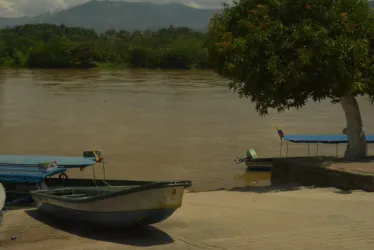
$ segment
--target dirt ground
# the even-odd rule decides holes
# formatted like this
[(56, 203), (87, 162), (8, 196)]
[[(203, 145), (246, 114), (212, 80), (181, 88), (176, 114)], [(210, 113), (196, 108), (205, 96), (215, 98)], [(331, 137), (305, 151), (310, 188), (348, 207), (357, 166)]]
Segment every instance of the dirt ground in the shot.
[(0, 231), (0, 249), (18, 249), (23, 250), (48, 248), (56, 250), (63, 249), (91, 250), (96, 249), (143, 249), (147, 248), (171, 250), (188, 249), (212, 249), (259, 250), (294, 249), (314, 250), (319, 249), (328, 250), (332, 249), (347, 250), (357, 249), (364, 250), (374, 250), (374, 194), (359, 191), (349, 192), (344, 192), (334, 189), (307, 189), (275, 191), (268, 188), (260, 188), (249, 192), (231, 191), (222, 191), (199, 193), (189, 193), (185, 195), (183, 206), (174, 215), (164, 222), (151, 227), (133, 230), (104, 231), (95, 229), (88, 229), (74, 223), (58, 221), (42, 214), (33, 209), (6, 211)]

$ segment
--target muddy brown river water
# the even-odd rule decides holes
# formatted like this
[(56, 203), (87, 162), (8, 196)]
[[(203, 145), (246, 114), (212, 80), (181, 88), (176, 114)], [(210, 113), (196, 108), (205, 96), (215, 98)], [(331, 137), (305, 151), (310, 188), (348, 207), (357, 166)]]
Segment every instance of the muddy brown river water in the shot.
[[(238, 98), (236, 94), (228, 90), (227, 81), (208, 71), (167, 71), (133, 70), (101, 71), (97, 70), (1, 70), (0, 74), (0, 129), (1, 139), (0, 150), (1, 154), (81, 155), (83, 150), (101, 149), (108, 163), (105, 177), (117, 179), (144, 179), (148, 180), (189, 179), (193, 181), (195, 190), (200, 190), (245, 185), (244, 178), (233, 178), (244, 171), (244, 166), (233, 163), (235, 156), (243, 156), (247, 148), (255, 148), (260, 157), (279, 156), (279, 138), (275, 129), (278, 124), (287, 133), (297, 134), (306, 133), (340, 133), (345, 125), (345, 117), (340, 105), (333, 105), (326, 101), (319, 103), (312, 103), (301, 109), (279, 114), (274, 113), (266, 117), (260, 117), (249, 100)], [(366, 98), (359, 98), (366, 134), (374, 133), (374, 108)], [(289, 145), (289, 155), (307, 155), (307, 145)], [(335, 146), (320, 145), (319, 150), (320, 154), (335, 155)], [(71, 171), (69, 175), (92, 178), (92, 172), (87, 168), (84, 172)], [(344, 146), (339, 146), (339, 154), (343, 154)], [(315, 146), (311, 145), (311, 153), (315, 152)]]

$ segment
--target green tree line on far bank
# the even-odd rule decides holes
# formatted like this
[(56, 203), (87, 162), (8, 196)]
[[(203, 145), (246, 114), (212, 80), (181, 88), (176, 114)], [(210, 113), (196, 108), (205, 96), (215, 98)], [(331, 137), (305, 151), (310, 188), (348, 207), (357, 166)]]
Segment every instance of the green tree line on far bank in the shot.
[(172, 27), (160, 29), (156, 31), (132, 31), (134, 32), (110, 30), (100, 34), (91, 29), (44, 24), (29, 24), (0, 30), (0, 67), (58, 68), (91, 68), (100, 66), (117, 67), (152, 68), (175, 69), (203, 69), (212, 68), (206, 47), (206, 34), (181, 27)]

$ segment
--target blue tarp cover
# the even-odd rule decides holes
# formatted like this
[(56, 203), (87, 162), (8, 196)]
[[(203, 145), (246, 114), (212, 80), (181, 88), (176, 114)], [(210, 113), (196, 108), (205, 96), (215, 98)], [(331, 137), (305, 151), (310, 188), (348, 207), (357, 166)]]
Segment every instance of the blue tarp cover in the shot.
[[(284, 135), (284, 140), (296, 143), (318, 143), (333, 144), (348, 143), (348, 139), (346, 135)], [(367, 135), (366, 138), (366, 142), (369, 143), (374, 143), (374, 135)]]
[(39, 183), (43, 182), (45, 177), (57, 175), (66, 171), (66, 168), (54, 168), (46, 170), (47, 169), (41, 169), (37, 167), (21, 166), (2, 166), (0, 169), (0, 182), (7, 183)]
[(39, 164), (43, 163), (56, 161), (56, 163), (59, 167), (70, 168), (78, 168), (82, 167), (91, 166), (95, 163), (95, 159), (93, 158), (76, 157), (60, 156), (45, 156), (23, 155), (0, 155), (0, 167), (5, 166), (16, 165), (20, 166), (27, 165), (32, 166), (36, 166)]

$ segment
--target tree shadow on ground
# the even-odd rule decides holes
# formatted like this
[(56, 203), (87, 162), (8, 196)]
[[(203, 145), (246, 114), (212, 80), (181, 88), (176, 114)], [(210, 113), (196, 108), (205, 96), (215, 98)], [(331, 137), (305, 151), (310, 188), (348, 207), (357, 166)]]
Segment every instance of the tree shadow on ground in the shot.
[(339, 194), (352, 194), (352, 190), (344, 190), (338, 189), (340, 190), (334, 191), (334, 193)]
[[(235, 187), (226, 191), (241, 192), (264, 193), (277, 192), (281, 192), (296, 191), (304, 189), (327, 188), (334, 188), (332, 187), (327, 187), (307, 186), (303, 186), (295, 184), (288, 184), (290, 185), (272, 186), (255, 186)], [(332, 192), (343, 195), (352, 194), (352, 190), (347, 190), (339, 189)]]
[(42, 213), (36, 210), (25, 211), (29, 216), (53, 228), (72, 234), (89, 239), (133, 246), (144, 247), (169, 244), (174, 242), (173, 238), (163, 231), (152, 226), (139, 227), (135, 228), (123, 229), (95, 228), (90, 227), (86, 225), (79, 225), (77, 223), (65, 221)]
[(261, 193), (280, 192), (293, 191), (297, 191), (301, 189), (301, 188), (305, 189), (306, 188), (313, 188), (311, 187), (303, 187), (299, 185), (293, 184), (288, 184), (290, 185), (275, 186), (277, 185), (261, 186), (251, 186), (235, 187), (227, 190), (227, 191), (238, 192), (246, 192)]

